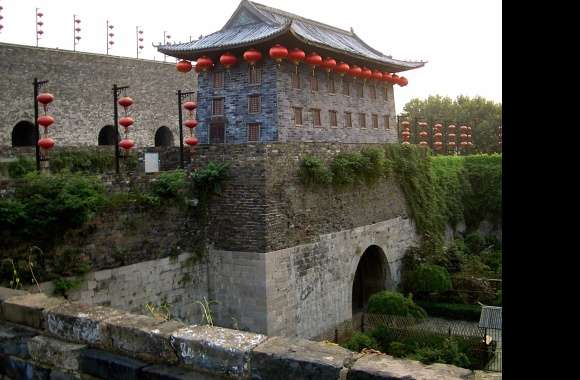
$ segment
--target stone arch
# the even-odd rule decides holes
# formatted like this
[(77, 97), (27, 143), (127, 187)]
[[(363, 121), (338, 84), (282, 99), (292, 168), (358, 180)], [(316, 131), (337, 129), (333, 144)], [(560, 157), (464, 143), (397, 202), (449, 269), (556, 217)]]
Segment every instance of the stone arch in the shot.
[[(98, 136), (98, 145), (115, 145), (115, 130), (114, 126), (110, 125), (107, 125), (102, 128), (101, 129)], [(117, 134), (118, 136), (118, 132), (117, 130)]]
[(36, 141), (35, 130), (34, 132), (35, 125), (29, 121), (24, 120), (17, 123), (12, 130), (12, 146), (15, 147), (31, 146), (35, 146)]
[(165, 126), (160, 126), (162, 127), (158, 128), (155, 134), (155, 145), (156, 147), (163, 146), (173, 146), (174, 144), (174, 139), (173, 134), (169, 128)]
[(370, 245), (363, 253), (358, 262), (355, 273), (352, 288), (352, 310), (353, 314), (361, 311), (365, 309), (371, 295), (384, 290), (388, 290), (392, 289), (393, 285), (389, 264), (385, 253), (382, 248), (376, 245)]

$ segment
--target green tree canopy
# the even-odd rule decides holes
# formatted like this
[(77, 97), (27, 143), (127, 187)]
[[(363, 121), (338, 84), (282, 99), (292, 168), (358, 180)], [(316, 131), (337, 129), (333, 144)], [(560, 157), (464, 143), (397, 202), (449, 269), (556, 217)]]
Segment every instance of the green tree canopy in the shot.
[(404, 107), (402, 116), (408, 118), (412, 122), (425, 120), (430, 126), (438, 122), (442, 123), (445, 127), (453, 122), (457, 126), (464, 124), (472, 127), (472, 141), (474, 145), (474, 153), (481, 152), (498, 152), (497, 137), (497, 129), (502, 123), (502, 104), (491, 101), (479, 96), (472, 98), (461, 95), (454, 100), (448, 97), (444, 97), (439, 95), (430, 96), (425, 100), (415, 98), (410, 100)]

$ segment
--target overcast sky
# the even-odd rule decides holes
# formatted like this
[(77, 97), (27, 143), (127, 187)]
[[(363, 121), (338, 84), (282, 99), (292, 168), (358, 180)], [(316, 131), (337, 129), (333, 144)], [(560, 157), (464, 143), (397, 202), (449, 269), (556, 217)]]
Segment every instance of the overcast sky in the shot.
[[(358, 36), (376, 49), (397, 59), (420, 60), (428, 61), (425, 67), (403, 73), (409, 80), (409, 85), (403, 88), (396, 86), (395, 94), (397, 113), (401, 112), (405, 102), (415, 97), (423, 99), (430, 95), (439, 94), (454, 98), (461, 94), (472, 96), (480, 95), (497, 102), (502, 102), (502, 0), (298, 0), (261, 0), (257, 2), (348, 30), (352, 26)], [(0, 0), (3, 29), (0, 33), (0, 41), (35, 46), (35, 8), (41, 8), (44, 36), (38, 46), (73, 50), (73, 13), (81, 18), (81, 41), (76, 50), (99, 53), (106, 53), (106, 20), (114, 25), (114, 47), (109, 54), (136, 57), (136, 25), (142, 26), (145, 47), (140, 57), (160, 60), (164, 59), (151, 44), (163, 40), (163, 31), (168, 31), (174, 42), (194, 40), (201, 34), (207, 35), (221, 28), (239, 4), (239, 0), (166, 0), (161, 1), (109, 0)]]

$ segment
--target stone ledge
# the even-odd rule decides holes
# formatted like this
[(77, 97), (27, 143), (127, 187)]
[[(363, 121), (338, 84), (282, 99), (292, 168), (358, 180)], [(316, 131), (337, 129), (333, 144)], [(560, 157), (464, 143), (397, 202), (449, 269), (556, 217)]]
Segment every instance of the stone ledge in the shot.
[(334, 380), (338, 379), (344, 367), (350, 365), (355, 357), (354, 353), (335, 344), (316, 342), (295, 338), (272, 337), (252, 350), (252, 379), (260, 380), (277, 379), (286, 379), (290, 380), (301, 379)]
[(79, 368), (79, 354), (87, 346), (76, 344), (63, 342), (55, 339), (43, 336), (37, 336), (28, 341), (28, 349), (33, 360), (41, 364), (59, 368), (67, 371), (78, 372)]
[(47, 297), (43, 292), (34, 294), (30, 294), (8, 298), (2, 304), (2, 318), (10, 322), (21, 324), (38, 329), (44, 329), (46, 325), (43, 313), (45, 311), (67, 302), (64, 298)]
[(81, 353), (79, 360), (81, 372), (101, 379), (114, 380), (140, 380), (140, 370), (148, 365), (146, 363), (133, 359), (120, 356), (104, 351), (92, 349), (87, 349)]

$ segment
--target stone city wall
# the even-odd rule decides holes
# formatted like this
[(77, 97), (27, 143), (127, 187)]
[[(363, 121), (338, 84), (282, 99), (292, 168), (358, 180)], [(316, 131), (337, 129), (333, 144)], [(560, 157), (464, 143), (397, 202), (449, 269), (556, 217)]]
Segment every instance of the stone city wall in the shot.
[[(174, 62), (160, 62), (107, 55), (0, 43), (0, 111), (0, 146), (12, 146), (11, 135), (13, 127), (22, 120), (34, 122), (33, 93), (33, 79), (50, 80), (43, 90), (54, 94), (55, 100), (50, 105), (48, 114), (52, 115), (56, 121), (49, 129), (50, 136), (55, 139), (58, 146), (97, 145), (99, 133), (104, 126), (113, 124), (112, 88), (115, 83), (119, 86), (130, 86), (126, 94), (134, 99), (134, 103), (128, 114), (136, 120), (130, 134), (138, 146), (154, 146), (155, 133), (161, 126), (167, 126), (173, 133), (174, 143), (178, 145), (177, 90), (196, 90), (195, 74), (182, 74), (176, 70)], [(119, 116), (123, 116), (123, 108), (119, 106)]]
[(284, 380), (313, 379), (321, 380), (412, 379), (475, 379), (477, 374), (469, 370), (442, 364), (424, 365), (418, 362), (398, 359), (378, 353), (357, 354), (334, 344), (308, 341), (303, 339), (268, 336), (206, 325), (185, 325), (176, 321), (164, 321), (149, 317), (131, 314), (103, 306), (89, 306), (39, 294), (30, 294), (0, 287), (0, 379), (149, 379), (166, 380), (253, 379), (257, 380), (276, 379)]

